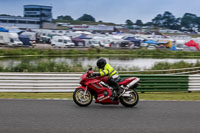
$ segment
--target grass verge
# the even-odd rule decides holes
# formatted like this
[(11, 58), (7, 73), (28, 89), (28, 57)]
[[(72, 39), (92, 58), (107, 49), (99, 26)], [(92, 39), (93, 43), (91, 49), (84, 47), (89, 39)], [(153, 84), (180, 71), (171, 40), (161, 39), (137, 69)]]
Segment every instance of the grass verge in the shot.
[(32, 99), (47, 98), (63, 98), (72, 99), (72, 93), (0, 93), (0, 98), (2, 99), (6, 98), (4, 99), (11, 99), (9, 98), (18, 99)]
[(79, 56), (96, 57), (100, 56), (107, 57), (117, 57), (121, 56), (130, 57), (138, 57), (161, 58), (199, 58), (200, 56), (200, 52), (184, 51), (180, 51), (160, 50), (148, 50), (144, 48), (144, 49), (135, 50), (131, 49), (114, 49), (94, 48), (89, 48), (84, 50), (82, 49), (41, 49), (21, 48), (15, 48), (13, 49), (0, 49), (0, 56), (5, 57), (15, 57), (31, 56)]
[[(146, 93), (139, 93), (140, 99), (141, 100), (170, 100), (187, 101), (199, 101), (200, 99), (200, 92), (194, 92), (190, 93), (186, 92), (150, 92)], [(11, 99), (9, 98), (16, 99), (32, 99), (49, 98), (57, 98), (72, 99), (72, 93), (0, 93), (0, 99)]]
[(139, 93), (140, 99), (147, 100), (170, 100), (185, 101), (199, 101), (200, 99), (200, 92), (194, 92), (190, 93), (186, 92), (150, 92), (146, 93)]
[[(88, 68), (92, 67), (91, 65), (86, 66), (88, 67), (83, 67), (81, 63), (82, 62), (76, 62), (76, 64), (72, 64), (65, 62), (58, 62), (48, 61), (46, 62), (42, 61), (33, 64), (26, 60), (23, 61), (15, 66), (13, 66), (13, 63), (11, 63), (6, 66), (1, 66), (1, 63), (0, 66), (0, 72), (84, 72), (88, 70)], [(188, 63), (183, 61), (179, 61), (179, 62), (172, 63), (164, 62), (159, 62), (155, 64), (152, 68), (152, 70), (160, 70), (177, 69), (185, 68), (200, 67), (200, 62), (198, 61), (195, 63)], [(140, 69), (139, 67), (135, 66), (134, 66), (131, 68), (125, 68), (117, 66), (117, 67), (114, 66), (115, 69), (119, 71), (139, 71)], [(159, 74), (172, 73), (185, 72), (189, 70), (172, 70), (170, 71), (160, 71), (156, 72)], [(136, 74), (156, 74), (155, 71), (154, 72), (150, 71), (146, 71), (144, 72), (133, 72)], [(96, 71), (100, 71), (96, 68), (98, 67), (93, 67), (93, 70)]]

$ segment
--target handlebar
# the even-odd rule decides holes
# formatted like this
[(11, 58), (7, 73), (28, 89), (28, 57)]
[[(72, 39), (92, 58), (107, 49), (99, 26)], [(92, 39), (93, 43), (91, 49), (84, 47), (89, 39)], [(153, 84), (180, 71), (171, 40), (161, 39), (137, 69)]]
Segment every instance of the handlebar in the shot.
[(88, 70), (87, 75), (88, 73), (87, 77), (93, 77), (90, 75), (93, 75), (91, 74), (95, 72), (92, 70)]

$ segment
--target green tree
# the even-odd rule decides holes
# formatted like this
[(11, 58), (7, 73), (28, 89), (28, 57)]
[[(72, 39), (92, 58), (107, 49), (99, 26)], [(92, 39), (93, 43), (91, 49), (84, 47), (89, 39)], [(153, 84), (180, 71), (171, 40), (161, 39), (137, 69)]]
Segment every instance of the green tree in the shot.
[(200, 31), (200, 17), (197, 17), (196, 20), (196, 24), (198, 25), (197, 28), (198, 26), (198, 31)]
[(62, 16), (58, 16), (57, 19), (62, 20), (66, 20), (73, 21), (74, 20), (71, 16), (67, 15), (66, 16), (60, 15)]
[(176, 18), (175, 22), (174, 23), (171, 27), (171, 29), (177, 30), (181, 30), (181, 18)]
[(152, 20), (152, 24), (155, 26), (162, 26), (162, 16), (163, 15), (159, 14), (153, 19)]
[(142, 26), (143, 26), (143, 24), (142, 20), (136, 20), (136, 21), (135, 25)]
[(197, 15), (189, 13), (185, 13), (181, 20), (181, 25), (184, 29), (185, 27), (185, 30), (193, 31), (193, 28), (198, 27), (198, 22), (197, 24), (198, 19)]
[(95, 22), (95, 18), (93, 16), (86, 14), (85, 14), (76, 20), (81, 21), (88, 21)]
[(127, 19), (129, 20), (126, 20), (125, 24), (126, 22), (126, 25), (131, 26), (134, 24), (131, 20)]
[(57, 19), (59, 20), (63, 20), (64, 16), (62, 15), (60, 16), (58, 16)]
[(154, 24), (152, 22), (148, 22), (142, 25), (148, 26), (152, 26)]
[(171, 12), (167, 11), (166, 10), (162, 16), (162, 14), (158, 14), (153, 20), (152, 18), (152, 22), (154, 26), (162, 27), (172, 29), (180, 29), (180, 18), (176, 18)]
[(176, 21), (174, 20), (176, 20), (175, 16), (171, 13), (167, 11), (165, 12), (164, 13), (162, 17), (163, 25), (163, 27), (170, 28), (171, 28), (175, 25)]
[(0, 14), (0, 16), (10, 16), (12, 15), (4, 14)]

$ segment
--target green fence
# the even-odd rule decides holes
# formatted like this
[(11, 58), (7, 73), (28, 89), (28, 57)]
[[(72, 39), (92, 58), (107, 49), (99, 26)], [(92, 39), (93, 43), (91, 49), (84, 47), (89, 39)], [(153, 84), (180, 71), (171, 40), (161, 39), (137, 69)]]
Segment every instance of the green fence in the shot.
[(137, 91), (142, 92), (153, 92), (160, 91), (158, 92), (165, 91), (188, 91), (188, 76), (186, 75), (134, 75), (126, 74), (122, 74), (120, 75), (122, 79), (130, 77), (136, 77), (140, 78), (140, 85), (138, 86)]
[[(82, 73), (76, 74), (78, 73), (0, 73), (0, 92), (73, 92), (76, 87), (80, 86), (79, 81), (82, 74)], [(158, 92), (167, 91), (165, 92), (174, 91), (200, 91), (200, 75), (188, 75), (190, 76), (184, 75), (159, 75), (145, 74), (147, 75), (141, 74), (125, 74), (119, 73), (122, 78), (122, 79), (130, 77), (136, 77), (140, 78), (140, 84), (137, 89), (137, 91), (142, 92)]]

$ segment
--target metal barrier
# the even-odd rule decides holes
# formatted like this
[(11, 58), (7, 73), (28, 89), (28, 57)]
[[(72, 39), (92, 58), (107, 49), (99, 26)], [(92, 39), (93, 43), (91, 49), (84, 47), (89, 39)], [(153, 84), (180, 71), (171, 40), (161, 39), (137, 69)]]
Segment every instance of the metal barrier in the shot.
[[(73, 92), (75, 88), (79, 86), (79, 81), (82, 74), (80, 73), (72, 74), (74, 73), (0, 73), (0, 92)], [(122, 78), (122, 79), (135, 76), (140, 78), (140, 84), (137, 90), (141, 92), (167, 91), (200, 91), (200, 75), (193, 75), (189, 76), (185, 75), (143, 75), (123, 74), (120, 74)]]
[(55, 73), (0, 73), (0, 92), (73, 92), (76, 87), (79, 86), (79, 82), (81, 74)]
[(189, 78), (189, 86), (188, 91), (200, 91), (200, 75), (190, 75)]
[[(134, 75), (135, 76), (140, 78), (140, 84), (137, 90), (141, 92), (153, 92), (157, 91), (161, 92), (162, 91), (188, 91), (188, 76), (186, 75), (152, 75), (148, 74), (150, 75)], [(132, 75), (123, 75), (120, 77), (125, 78), (129, 77), (134, 76)]]

